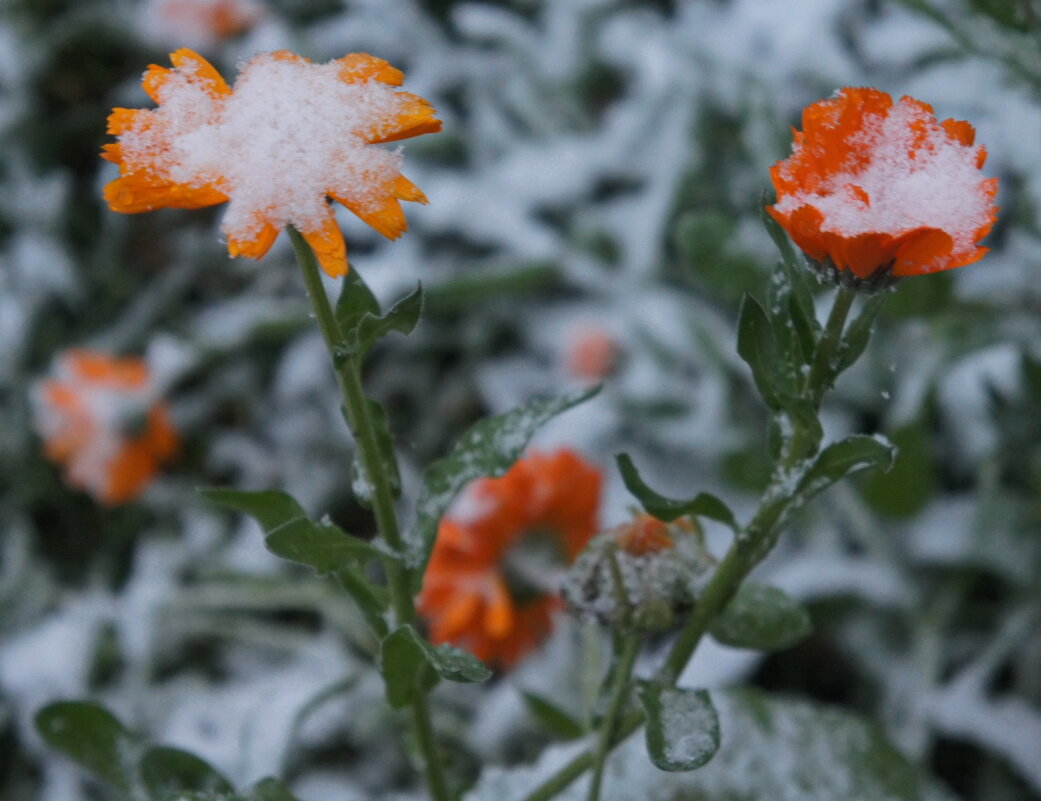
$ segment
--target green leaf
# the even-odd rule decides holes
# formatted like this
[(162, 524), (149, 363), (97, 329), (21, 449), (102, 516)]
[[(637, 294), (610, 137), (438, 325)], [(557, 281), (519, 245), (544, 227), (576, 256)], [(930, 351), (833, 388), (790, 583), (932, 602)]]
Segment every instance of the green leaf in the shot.
[(722, 644), (737, 648), (745, 648), (770, 651), (788, 648), (805, 638), (812, 630), (812, 624), (808, 613), (805, 608), (781, 590), (770, 586), (754, 583), (744, 583), (718, 617), (712, 623), (709, 630), (713, 637)]
[(585, 734), (585, 727), (567, 712), (559, 706), (540, 695), (526, 691), (522, 691), (521, 695), (533, 717), (548, 730), (562, 739), (575, 739)]
[(319, 575), (333, 573), (356, 563), (392, 557), (363, 540), (350, 536), (333, 523), (325, 520), (318, 523), (302, 517), (287, 522), (273, 530), (265, 539), (268, 550), (283, 559), (312, 567)]
[(892, 431), (889, 436), (897, 452), (892, 468), (886, 472), (876, 472), (865, 478), (862, 488), (863, 494), (874, 509), (886, 515), (905, 518), (914, 516), (928, 504), (939, 482), (938, 467), (934, 457), (929, 429), (922, 421), (916, 421)]
[(814, 463), (806, 472), (800, 482), (797, 492), (804, 502), (840, 479), (861, 471), (880, 467), (886, 471), (892, 466), (895, 455), (895, 448), (882, 436), (855, 435), (830, 445), (821, 452)]
[(362, 570), (357, 567), (347, 567), (337, 571), (335, 575), (344, 588), (358, 606), (364, 617), (368, 626), (376, 636), (381, 639), (387, 635), (389, 628), (385, 618), (385, 614), (391, 603), (386, 589), (375, 585), (368, 580)]
[(683, 516), (690, 515), (705, 517), (720, 522), (737, 531), (738, 525), (732, 513), (723, 501), (708, 493), (701, 493), (689, 500), (674, 500), (661, 495), (649, 487), (643, 480), (628, 454), (622, 453), (615, 456), (625, 486), (633, 496), (637, 498), (649, 514), (664, 522), (671, 522)]
[(794, 273), (808, 269), (804, 261), (797, 253), (785, 230), (766, 210), (768, 203), (768, 196), (764, 193), (761, 199), (760, 208), (760, 218), (768, 233), (780, 252), (783, 265)]
[(707, 691), (672, 687), (649, 681), (639, 680), (636, 684), (636, 694), (647, 716), (646, 731), (646, 747), (651, 760), (656, 767), (664, 771), (690, 771), (701, 767), (711, 760), (720, 747), (720, 726), (716, 710)]
[(141, 779), (151, 798), (158, 799), (165, 799), (176, 794), (192, 792), (213, 793), (232, 793), (233, 789), (226, 779), (207, 763), (193, 754), (179, 749), (161, 746), (155, 746), (148, 749), (141, 758), (139, 765)]
[(48, 745), (76, 762), (126, 796), (140, 797), (137, 775), (137, 762), (144, 748), (140, 739), (125, 728), (114, 716), (101, 706), (88, 702), (64, 701), (50, 704), (36, 714), (35, 723), (37, 731)]
[(248, 797), (249, 801), (300, 801), (279, 781), (272, 778), (267, 778), (260, 781), (251, 788)]
[(413, 331), (421, 316), (423, 307), (423, 289), (420, 285), (415, 291), (398, 302), (383, 317), (371, 313), (363, 315), (356, 329), (357, 344), (360, 352), (365, 352), (377, 341), (392, 330), (407, 335)]
[(881, 292), (868, 298), (856, 319), (850, 324), (844, 333), (837, 352), (833, 376), (836, 377), (856, 362), (864, 352), (869, 342), (874, 322), (886, 299), (887, 293)]
[(202, 488), (197, 491), (205, 498), (221, 506), (250, 515), (258, 521), (265, 533), (269, 533), (280, 526), (295, 519), (307, 518), (301, 506), (287, 493), (273, 490), (267, 491), (242, 491), (224, 488)]
[(419, 636), (409, 624), (395, 630), (383, 640), (380, 657), (380, 668), (384, 678), (388, 703), (395, 708), (400, 708), (410, 703), (417, 693), (430, 689), (439, 677), (450, 681), (468, 683), (488, 680), (492, 671), (473, 655), (453, 646), (447, 645), (435, 646)]
[[(401, 495), (401, 481), (394, 446), (393, 438), (390, 431), (387, 415), (381, 404), (372, 398), (366, 397), (365, 401), (368, 407), (370, 420), (375, 437), (379, 456), (384, 474), (387, 476), (392, 494), (396, 499)], [(360, 451), (356, 449), (351, 475), (352, 489), (357, 499), (369, 509), (372, 505), (372, 483), (366, 475), (360, 456)]]
[(775, 333), (765, 310), (750, 294), (744, 294), (739, 312), (737, 349), (740, 356), (750, 367), (756, 386), (765, 403), (772, 409), (780, 408), (781, 404), (776, 375), (778, 355)]
[(381, 310), (377, 299), (365, 283), (356, 269), (351, 269), (345, 277), (344, 283), (336, 305), (335, 315), (341, 331), (345, 334), (356, 330), (366, 315), (378, 316)]
[(533, 433), (548, 420), (594, 396), (600, 390), (599, 386), (558, 397), (533, 401), (508, 412), (480, 420), (466, 432), (448, 455), (430, 465), (425, 471), (417, 505), (417, 520), (407, 536), (407, 544), (418, 565), (425, 565), (433, 545), (441, 518), (456, 496), (469, 482), (482, 477), (498, 477), (507, 471), (522, 453)]

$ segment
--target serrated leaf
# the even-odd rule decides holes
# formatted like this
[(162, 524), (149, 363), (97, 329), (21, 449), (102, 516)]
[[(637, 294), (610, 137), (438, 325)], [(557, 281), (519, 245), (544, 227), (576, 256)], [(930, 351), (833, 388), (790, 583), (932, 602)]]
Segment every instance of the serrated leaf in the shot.
[(647, 716), (645, 735), (647, 750), (653, 764), (661, 770), (670, 772), (695, 770), (709, 762), (720, 748), (720, 729), (718, 715), (707, 691), (672, 687), (650, 681), (638, 680), (636, 684), (636, 694)]
[(265, 533), (269, 533), (280, 526), (297, 518), (306, 518), (304, 511), (292, 496), (284, 492), (274, 490), (262, 491), (243, 491), (224, 488), (202, 488), (197, 491), (201, 496), (221, 506), (250, 515), (258, 521)]
[(674, 500), (661, 495), (649, 487), (643, 480), (628, 454), (623, 453), (615, 456), (624, 483), (629, 492), (640, 501), (646, 511), (654, 517), (664, 522), (671, 522), (683, 516), (690, 515), (705, 517), (720, 522), (737, 531), (739, 527), (732, 513), (723, 501), (708, 493), (700, 493), (690, 500)]
[(440, 520), (458, 493), (470, 482), (479, 478), (501, 476), (517, 460), (534, 432), (547, 421), (595, 395), (600, 390), (599, 386), (558, 397), (533, 401), (508, 412), (480, 420), (465, 433), (448, 455), (430, 465), (425, 472), (417, 504), (416, 521), (407, 536), (408, 547), (419, 565), (425, 565), (435, 538)]
[(125, 796), (140, 797), (139, 784), (137, 777), (137, 762), (144, 748), (142, 741), (122, 725), (119, 720), (101, 706), (89, 702), (64, 701), (49, 704), (35, 715), (36, 730), (48, 745), (76, 762)]
[(343, 286), (336, 305), (335, 314), (339, 327), (344, 334), (356, 330), (363, 318), (367, 315), (379, 316), (381, 310), (377, 299), (365, 283), (357, 270), (351, 269), (345, 277)]
[(231, 794), (234, 790), (224, 777), (206, 762), (193, 754), (179, 749), (161, 746), (155, 746), (148, 749), (141, 758), (139, 765), (141, 779), (150, 797), (154, 799), (166, 799), (173, 795), (191, 792), (202, 793)]
[(855, 435), (826, 447), (819, 455), (800, 481), (797, 493), (805, 501), (842, 478), (867, 469), (880, 468), (887, 470), (892, 466), (895, 455), (895, 448), (882, 436)]
[[(375, 436), (378, 452), (384, 474), (387, 478), (394, 498), (401, 497), (401, 480), (394, 448), (393, 438), (390, 431), (387, 415), (381, 404), (374, 399), (366, 397), (365, 401), (367, 405), (372, 429)], [(357, 499), (367, 508), (372, 507), (372, 483), (366, 474), (360, 458), (360, 451), (356, 449), (351, 475), (352, 489)]]
[(804, 607), (782, 591), (774, 587), (751, 582), (742, 585), (721, 613), (712, 623), (709, 630), (713, 637), (720, 643), (733, 647), (770, 651), (788, 648), (805, 638), (813, 630), (810, 616)]
[(416, 290), (398, 302), (384, 315), (369, 313), (362, 316), (356, 328), (356, 343), (360, 352), (366, 352), (377, 340), (394, 330), (407, 336), (415, 327), (421, 317), (423, 306), (423, 289), (420, 285)]
[(855, 363), (864, 352), (870, 340), (874, 322), (887, 296), (886, 293), (878, 293), (867, 300), (857, 317), (847, 328), (842, 337), (836, 357), (833, 376), (836, 377)]
[(522, 691), (521, 695), (531, 715), (548, 730), (559, 737), (565, 739), (574, 739), (581, 736), (586, 732), (584, 726), (559, 706), (539, 695), (531, 692)]
[(301, 517), (287, 522), (273, 530), (265, 539), (267, 547), (272, 553), (284, 559), (312, 567), (318, 574), (329, 574), (345, 568), (356, 563), (392, 557), (365, 541), (350, 536), (333, 523), (327, 521), (317, 522)]
[(780, 393), (777, 385), (776, 370), (778, 357), (775, 333), (766, 312), (756, 299), (746, 293), (743, 297), (739, 312), (737, 351), (750, 368), (757, 388), (765, 403), (772, 409), (780, 408)]

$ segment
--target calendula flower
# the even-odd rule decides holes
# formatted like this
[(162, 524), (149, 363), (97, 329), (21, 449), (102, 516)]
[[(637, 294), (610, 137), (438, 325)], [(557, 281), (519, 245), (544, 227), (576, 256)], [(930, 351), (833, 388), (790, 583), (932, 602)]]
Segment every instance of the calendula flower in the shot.
[(896, 104), (888, 94), (871, 88), (845, 88), (828, 99), (809, 105), (802, 114), (802, 131), (794, 131), (793, 155), (770, 168), (778, 202), (766, 211), (784, 227), (795, 243), (812, 259), (840, 272), (849, 271), (858, 279), (879, 282), (891, 275), (896, 278), (954, 268), (978, 261), (988, 250), (978, 244), (995, 222), (997, 181), (981, 174), (987, 150), (974, 144), (975, 132), (970, 123), (951, 119), (937, 121), (931, 106), (904, 95)]
[(144, 7), (144, 25), (153, 38), (163, 41), (173, 41), (203, 48), (213, 47), (221, 41), (241, 34), (257, 23), (263, 15), (264, 7), (256, 0), (149, 0)]
[(33, 391), (34, 418), (37, 430), (44, 441), (46, 455), (63, 466), (68, 484), (86, 491), (103, 504), (114, 505), (131, 500), (149, 484), (161, 464), (177, 451), (178, 438), (164, 406), (156, 399), (148, 368), (143, 360), (135, 358), (118, 358), (89, 350), (72, 350), (64, 353), (56, 361), (53, 377), (38, 382)]
[(705, 549), (694, 525), (686, 519), (667, 524), (647, 515), (638, 516), (597, 536), (581, 554), (570, 569), (563, 590), (563, 596), (573, 611), (583, 619), (624, 631), (661, 631), (670, 628), (695, 602), (713, 561)]
[(578, 379), (591, 382), (600, 381), (608, 377), (617, 366), (620, 355), (620, 349), (616, 339), (600, 327), (586, 327), (573, 336), (566, 355), (566, 364), (569, 373)]
[(270, 249), (280, 230), (290, 225), (298, 229), (315, 252), (321, 267), (333, 278), (347, 271), (346, 246), (329, 201), (340, 202), (381, 234), (394, 239), (408, 227), (399, 201), (427, 202), (422, 192), (401, 174), (402, 154), (377, 145), (441, 130), (433, 108), (421, 97), (394, 89), (403, 82), (403, 74), (383, 60), (360, 52), (320, 65), (286, 51), (258, 55), (242, 66), (233, 89), (200, 55), (183, 48), (171, 54), (172, 69), (151, 65), (144, 75), (143, 88), (158, 105), (155, 110), (115, 108), (108, 121), (108, 132), (119, 140), (103, 147), (103, 157), (119, 165), (120, 177), (105, 186), (104, 196), (113, 210), (130, 214), (164, 207), (197, 208), (228, 202), (221, 225), (230, 255), (260, 258)]
[(564, 565), (570, 563), (596, 532), (601, 486), (601, 472), (568, 449), (548, 454), (532, 454), (518, 461), (503, 477), (477, 481), (467, 490), (463, 508), (442, 521), (417, 606), (428, 622), (432, 641), (463, 647), (481, 659), (508, 668), (533, 649), (551, 632), (553, 615), (561, 606), (556, 584)]

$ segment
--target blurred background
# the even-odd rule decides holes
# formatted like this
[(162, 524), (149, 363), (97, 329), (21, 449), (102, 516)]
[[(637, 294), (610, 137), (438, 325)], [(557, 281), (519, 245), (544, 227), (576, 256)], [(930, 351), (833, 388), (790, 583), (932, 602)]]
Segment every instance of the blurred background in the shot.
[[(444, 132), (405, 143), (405, 174), (426, 192), (431, 205), (407, 208), (411, 232), (393, 244), (343, 212), (351, 262), (385, 303), (424, 283), (426, 315), (412, 336), (385, 339), (369, 358), (368, 389), (387, 406), (410, 498), (422, 469), (477, 418), (543, 395), (604, 380), (600, 396), (551, 424), (536, 447), (570, 446), (605, 469), (604, 526), (622, 522), (631, 504), (614, 472), (612, 454), (626, 449), (661, 492), (715, 491), (746, 513), (766, 479), (765, 413), (734, 350), (737, 303), (745, 289), (763, 293), (777, 255), (759, 220), (773, 162), (787, 155), (801, 108), (843, 86), (867, 85), (932, 103), (939, 117), (970, 120), (990, 154), (986, 174), (1000, 177), (1000, 218), (981, 264), (901, 283), (888, 300), (867, 355), (839, 383), (823, 411), (829, 434), (881, 430), (901, 448), (893, 471), (835, 487), (802, 513), (759, 575), (809, 604), (816, 632), (797, 647), (767, 657), (706, 644), (686, 674), (699, 687), (742, 682), (859, 712), (956, 797), (986, 801), (1041, 800), (1041, 75), (1041, 5), (1031, 0), (429, 0), (3, 0), (0, 20), (0, 797), (10, 801), (77, 801), (109, 797), (41, 743), (30, 721), (42, 703), (75, 696), (101, 699), (137, 731), (203, 755), (239, 784), (280, 770), (303, 801), (365, 799), (406, 786), (409, 769), (368, 664), (374, 645), (350, 602), (335, 587), (269, 556), (254, 524), (213, 508), (194, 493), (200, 484), (283, 489), (358, 535), (374, 527), (349, 490), (350, 442), (340, 417), (337, 392), (285, 236), (262, 262), (228, 259), (218, 231), (220, 208), (121, 216), (106, 209), (100, 190), (117, 172), (98, 157), (111, 107), (149, 107), (139, 81), (144, 68), (182, 45), (199, 50), (229, 79), (251, 54), (285, 47), (319, 62), (363, 50), (404, 69), (407, 89), (433, 102)], [(139, 499), (111, 508), (66, 485), (34, 431), (30, 390), (70, 346), (147, 358), (182, 439), (181, 452)], [(452, 737), (459, 775), (473, 777), (476, 762), (521, 763), (553, 737), (518, 699), (521, 688), (547, 691), (584, 634), (565, 622), (540, 654), (480, 690), (446, 689), (438, 725)]]

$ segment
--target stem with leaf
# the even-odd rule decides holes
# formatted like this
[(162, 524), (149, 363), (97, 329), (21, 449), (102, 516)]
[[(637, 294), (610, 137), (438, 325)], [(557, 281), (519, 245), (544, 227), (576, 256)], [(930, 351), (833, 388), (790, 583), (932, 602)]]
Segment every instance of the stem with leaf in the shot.
[[(371, 411), (362, 387), (360, 357), (352, 351), (339, 325), (324, 288), (315, 256), (306, 240), (291, 226), (288, 231), (317, 321), (331, 358), (342, 396), (348, 423), (354, 437), (360, 463), (371, 488), (372, 507), (380, 535), (392, 551), (383, 560), (396, 626), (413, 624), (416, 619), (409, 572), (405, 565), (405, 547), (395, 512), (392, 484), (382, 461)], [(411, 716), (429, 792), (433, 801), (448, 801), (452, 799), (436, 742), (425, 692), (419, 690), (411, 701)]]

